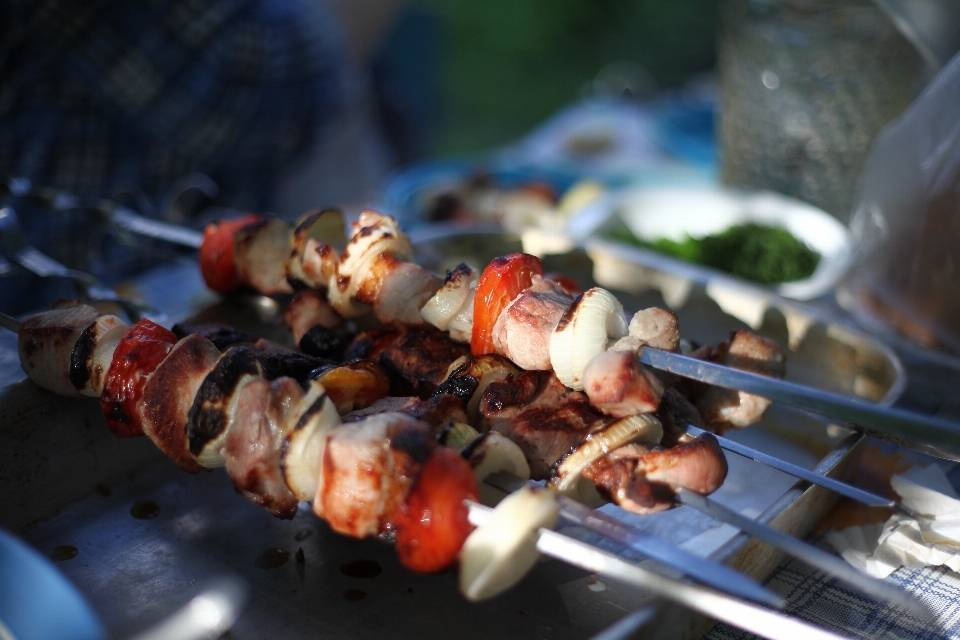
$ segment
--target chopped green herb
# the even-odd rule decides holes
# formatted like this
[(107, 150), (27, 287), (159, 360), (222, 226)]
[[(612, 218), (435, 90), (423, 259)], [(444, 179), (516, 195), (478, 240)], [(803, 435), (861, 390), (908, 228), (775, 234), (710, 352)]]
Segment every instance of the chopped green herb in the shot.
[(818, 254), (783, 228), (749, 223), (731, 227), (717, 234), (696, 238), (688, 236), (680, 242), (663, 238), (651, 242), (640, 240), (627, 230), (614, 231), (609, 234), (612, 239), (659, 252), (686, 261), (714, 268), (747, 279), (766, 284), (773, 284), (798, 280), (808, 277), (814, 272), (820, 258)]

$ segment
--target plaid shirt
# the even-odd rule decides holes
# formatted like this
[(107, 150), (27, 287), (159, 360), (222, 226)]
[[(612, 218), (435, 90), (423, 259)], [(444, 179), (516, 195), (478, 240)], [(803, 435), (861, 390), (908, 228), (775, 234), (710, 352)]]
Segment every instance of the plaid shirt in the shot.
[(287, 0), (0, 0), (0, 175), (21, 176), (83, 196), (108, 196), (137, 186), (156, 201), (175, 180), (191, 172), (204, 172), (221, 186), (221, 204), (251, 208), (266, 208), (277, 180), (291, 161), (312, 144), (344, 100), (343, 54), (333, 21), (315, 6)]

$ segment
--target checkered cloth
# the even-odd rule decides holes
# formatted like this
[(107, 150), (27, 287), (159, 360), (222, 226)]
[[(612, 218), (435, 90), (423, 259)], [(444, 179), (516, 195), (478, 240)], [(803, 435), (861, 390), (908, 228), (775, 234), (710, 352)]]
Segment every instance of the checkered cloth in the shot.
[[(778, 567), (765, 585), (788, 600), (787, 613), (829, 630), (854, 638), (872, 639), (889, 638), (932, 640), (960, 638), (960, 575), (945, 568), (899, 569), (886, 580), (905, 589), (920, 599), (937, 617), (941, 625), (940, 629), (931, 628), (930, 623), (892, 606), (863, 594), (797, 560), (787, 560)], [(718, 624), (705, 636), (706, 640), (751, 640), (757, 636), (723, 624)], [(814, 544), (830, 550), (824, 539), (811, 539)]]
[(296, 156), (314, 144), (322, 126), (341, 106), (344, 88), (342, 50), (334, 21), (313, 3), (308, 5), (295, 0), (0, 0), (0, 174), (24, 177), (83, 196), (109, 196), (137, 186), (155, 199), (178, 178), (195, 171), (210, 175), (221, 187), (222, 204), (251, 208), (266, 207), (278, 178)]

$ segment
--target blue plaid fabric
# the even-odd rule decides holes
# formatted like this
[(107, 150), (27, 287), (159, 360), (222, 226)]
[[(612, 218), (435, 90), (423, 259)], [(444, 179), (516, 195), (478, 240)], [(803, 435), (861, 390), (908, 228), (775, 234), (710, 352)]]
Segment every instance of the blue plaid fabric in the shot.
[[(878, 601), (851, 588), (797, 560), (790, 559), (782, 563), (765, 583), (772, 590), (788, 600), (786, 612), (824, 628), (853, 638), (876, 639), (880, 638), (930, 640), (960, 639), (960, 575), (943, 567), (916, 569), (901, 568), (886, 579), (915, 595), (935, 614), (941, 627), (935, 628), (929, 623), (884, 602)], [(705, 640), (751, 640), (758, 637), (725, 624), (718, 624), (705, 636)], [(833, 551), (821, 535), (807, 540), (827, 550)]]
[(0, 175), (20, 176), (82, 196), (110, 196), (137, 186), (155, 199), (177, 179), (191, 172), (207, 173), (220, 185), (223, 204), (251, 208), (266, 207), (279, 176), (301, 152), (309, 148), (344, 100), (343, 52), (334, 21), (314, 4), (302, 4), (297, 0), (0, 0)]

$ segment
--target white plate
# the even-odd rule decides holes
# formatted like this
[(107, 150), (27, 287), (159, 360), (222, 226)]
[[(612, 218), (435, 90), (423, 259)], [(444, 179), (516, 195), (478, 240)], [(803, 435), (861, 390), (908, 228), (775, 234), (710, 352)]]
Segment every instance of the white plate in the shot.
[[(734, 225), (753, 222), (770, 226), (781, 226), (822, 256), (814, 273), (807, 279), (772, 286), (778, 295), (801, 300), (814, 299), (831, 291), (850, 266), (853, 252), (852, 242), (847, 228), (827, 213), (806, 203), (771, 192), (746, 191), (713, 187), (695, 188), (683, 187), (646, 188), (623, 191), (580, 213), (569, 223), (569, 233), (577, 241), (604, 237), (611, 230), (624, 224), (637, 238), (649, 241), (665, 238), (680, 241), (687, 235), (696, 238), (717, 233)], [(692, 265), (702, 281), (737, 279), (729, 274), (698, 265)]]

